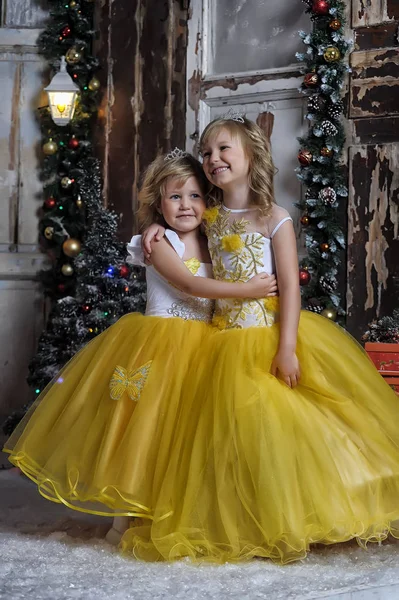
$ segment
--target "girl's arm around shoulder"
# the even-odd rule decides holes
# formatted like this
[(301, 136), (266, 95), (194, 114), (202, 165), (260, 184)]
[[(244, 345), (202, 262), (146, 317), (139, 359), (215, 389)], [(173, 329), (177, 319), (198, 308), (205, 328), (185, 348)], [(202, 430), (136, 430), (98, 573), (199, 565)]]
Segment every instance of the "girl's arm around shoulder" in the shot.
[(184, 263), (169, 244), (165, 238), (164, 238), (152, 245), (151, 261), (156, 270), (168, 281), (181, 291), (193, 296), (216, 299), (223, 298), (263, 298), (269, 295), (274, 295), (277, 289), (275, 277), (264, 273), (256, 276), (246, 283), (233, 283), (218, 281), (213, 279), (194, 276), (187, 268)]

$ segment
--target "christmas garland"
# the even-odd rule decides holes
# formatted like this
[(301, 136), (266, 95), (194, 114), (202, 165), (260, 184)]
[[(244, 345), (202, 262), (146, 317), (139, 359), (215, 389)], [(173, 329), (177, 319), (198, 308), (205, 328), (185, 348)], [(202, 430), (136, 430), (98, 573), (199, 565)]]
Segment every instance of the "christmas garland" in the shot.
[(297, 53), (298, 60), (304, 63), (304, 80), (300, 90), (308, 97), (306, 118), (311, 122), (307, 135), (299, 139), (300, 147), (298, 158), (300, 165), (297, 170), (298, 177), (307, 187), (304, 198), (295, 205), (302, 210), (301, 224), (304, 231), (307, 256), (301, 264), (300, 279), (303, 300), (306, 308), (334, 320), (340, 315), (345, 314), (338, 291), (338, 276), (345, 245), (344, 233), (341, 225), (343, 204), (348, 194), (346, 179), (340, 162), (345, 140), (344, 128), (341, 121), (344, 105), (341, 97), (345, 76), (349, 69), (344, 60), (351, 44), (344, 39), (344, 19), (345, 3), (339, 0), (303, 0), (307, 6), (306, 12), (310, 14), (314, 25), (312, 33), (299, 32), (301, 39), (307, 47), (306, 53)]
[(53, 298), (59, 298), (74, 293), (76, 278), (74, 260), (80, 253), (85, 233), (86, 221), (85, 209), (79, 191), (79, 182), (73, 175), (76, 165), (92, 155), (91, 130), (97, 115), (100, 97), (99, 93), (100, 83), (94, 74), (98, 68), (98, 60), (92, 55), (94, 3), (86, 0), (76, 1), (50, 0), (51, 8), (49, 23), (38, 39), (39, 52), (47, 59), (53, 74), (59, 69), (61, 57), (65, 56), (69, 73), (80, 90), (77, 101), (74, 118), (68, 125), (61, 127), (54, 124), (48, 107), (41, 108), (39, 114), (42, 136), (42, 148), (44, 156), (41, 175), (44, 185), (44, 199), (39, 224), (40, 244), (49, 257), (51, 262), (51, 268), (41, 273), (41, 278), (46, 294)]

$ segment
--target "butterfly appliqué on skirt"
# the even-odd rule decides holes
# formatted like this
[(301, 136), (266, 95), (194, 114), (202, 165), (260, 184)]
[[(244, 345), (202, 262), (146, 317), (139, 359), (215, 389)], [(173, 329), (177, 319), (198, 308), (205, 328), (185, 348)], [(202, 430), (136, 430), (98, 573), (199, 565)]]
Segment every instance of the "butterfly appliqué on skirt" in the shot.
[(111, 398), (118, 401), (123, 395), (126, 392), (130, 399), (137, 402), (143, 389), (148, 377), (152, 361), (149, 361), (136, 370), (130, 371), (118, 365), (116, 367), (109, 384)]

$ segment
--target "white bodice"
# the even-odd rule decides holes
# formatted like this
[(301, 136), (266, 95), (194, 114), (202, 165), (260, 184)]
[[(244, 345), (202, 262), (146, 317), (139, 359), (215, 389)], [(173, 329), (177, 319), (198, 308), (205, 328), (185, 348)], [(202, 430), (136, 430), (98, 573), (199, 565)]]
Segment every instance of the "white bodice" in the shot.
[[(269, 274), (275, 273), (275, 264), (272, 245), (272, 238), (283, 223), (292, 219), (283, 208), (270, 228), (269, 237), (254, 230), (255, 225), (247, 219), (249, 211), (231, 211), (222, 206), (208, 210), (204, 217), (209, 249), (212, 260), (214, 279), (233, 282), (246, 282), (258, 273), (265, 272)], [(278, 297), (272, 297), (264, 299), (222, 299), (216, 301), (215, 312), (213, 322), (219, 329), (270, 326), (278, 319)], [(240, 214), (235, 213), (245, 213), (245, 218)]]
[[(127, 246), (129, 256), (127, 260), (130, 264), (146, 267), (147, 294), (146, 315), (165, 317), (179, 317), (186, 320), (198, 320), (210, 322), (213, 314), (214, 302), (209, 299), (192, 297), (177, 289), (161, 276), (152, 265), (146, 265), (142, 248), (140, 235), (135, 235)], [(196, 257), (184, 262), (189, 270), (196, 276), (203, 277), (212, 277), (212, 264), (201, 263)], [(183, 259), (185, 248), (184, 244), (173, 230), (166, 230), (165, 235), (180, 258)]]

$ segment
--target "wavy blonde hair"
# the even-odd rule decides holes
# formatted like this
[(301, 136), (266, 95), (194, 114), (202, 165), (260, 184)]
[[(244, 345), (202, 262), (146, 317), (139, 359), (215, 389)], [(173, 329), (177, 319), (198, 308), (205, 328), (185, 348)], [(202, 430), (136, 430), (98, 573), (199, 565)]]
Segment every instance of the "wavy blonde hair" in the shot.
[(175, 178), (183, 185), (191, 177), (195, 177), (203, 193), (206, 201), (209, 190), (209, 183), (204, 173), (201, 163), (191, 155), (187, 154), (186, 156), (173, 158), (165, 160), (165, 155), (158, 156), (148, 167), (144, 174), (141, 189), (138, 196), (139, 202), (139, 208), (136, 214), (140, 231), (142, 231), (153, 223), (159, 223), (163, 225), (167, 225), (164, 220), (161, 213), (161, 201), (168, 179)]
[[(270, 213), (274, 200), (274, 177), (276, 170), (273, 163), (271, 152), (270, 141), (263, 131), (256, 123), (244, 118), (244, 123), (221, 118), (217, 118), (206, 126), (201, 136), (199, 145), (201, 153), (211, 137), (215, 136), (223, 129), (227, 130), (233, 138), (239, 139), (249, 160), (249, 186), (252, 192), (251, 197), (251, 205), (258, 206), (265, 217)], [(211, 204), (220, 204), (223, 199), (223, 190), (213, 185), (208, 193)]]

